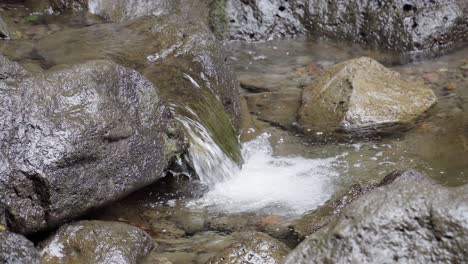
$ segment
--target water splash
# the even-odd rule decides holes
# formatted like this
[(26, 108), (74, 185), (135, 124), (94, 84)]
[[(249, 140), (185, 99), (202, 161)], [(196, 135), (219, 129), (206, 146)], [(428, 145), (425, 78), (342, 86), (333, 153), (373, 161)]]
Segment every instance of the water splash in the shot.
[[(314, 159), (308, 159), (300, 157), (275, 157), (268, 139), (268, 134), (263, 134), (256, 139), (243, 145), (242, 153), (245, 161), (242, 170), (232, 173), (221, 181), (212, 182), (210, 190), (202, 198), (190, 202), (188, 206), (193, 207), (207, 207), (214, 210), (232, 212), (242, 212), (251, 211), (289, 215), (297, 215), (316, 208), (330, 198), (334, 191), (333, 182), (339, 175), (335, 167), (338, 158)], [(212, 163), (216, 166), (226, 166), (226, 164)]]
[[(240, 172), (239, 166), (228, 156), (224, 152), (216, 143), (206, 128), (199, 123), (187, 117), (181, 116), (176, 118), (184, 127), (190, 137), (190, 144), (189, 152), (194, 168), (202, 183), (207, 185), (209, 188), (213, 188), (217, 183), (228, 181)], [(196, 114), (192, 111), (194, 115)]]

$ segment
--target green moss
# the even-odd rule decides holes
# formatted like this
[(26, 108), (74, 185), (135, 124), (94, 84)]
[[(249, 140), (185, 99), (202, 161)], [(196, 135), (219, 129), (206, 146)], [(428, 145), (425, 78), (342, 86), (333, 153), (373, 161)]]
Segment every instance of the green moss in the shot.
[(25, 20), (30, 23), (38, 23), (40, 19), (40, 16), (34, 15), (31, 15), (24, 17)]
[(227, 4), (227, 0), (213, 0), (209, 5), (209, 23), (212, 30), (215, 35), (218, 39), (224, 39), (229, 31), (229, 20), (226, 12)]

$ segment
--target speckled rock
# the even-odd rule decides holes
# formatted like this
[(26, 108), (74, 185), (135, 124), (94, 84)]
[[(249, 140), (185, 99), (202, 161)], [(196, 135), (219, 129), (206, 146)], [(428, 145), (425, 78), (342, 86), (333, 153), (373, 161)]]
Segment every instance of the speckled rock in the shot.
[(310, 236), (288, 255), (285, 264), (316, 263), (465, 263), (468, 256), (468, 189), (467, 185), (455, 188), (447, 188), (436, 185), (429, 181), (422, 181), (412, 184), (405, 180), (397, 181), (393, 184), (380, 187), (359, 198), (343, 210), (341, 216)]
[(88, 0), (87, 2), (88, 11), (94, 14), (102, 16), (112, 21), (125, 21), (145, 16), (154, 16), (165, 15), (173, 12), (178, 0), (116, 0)]
[(373, 59), (362, 57), (362, 58), (350, 60), (333, 66), (317, 79), (314, 84), (305, 88), (303, 94), (303, 104), (299, 113), (299, 120), (306, 134), (321, 132), (353, 134), (360, 136), (381, 133), (388, 133), (398, 129), (410, 126), (437, 102), (434, 92), (421, 82), (403, 80), (399, 73), (389, 70)]
[(9, 264), (39, 264), (39, 256), (34, 247), (34, 244), (21, 235), (13, 233), (6, 231), (0, 231), (0, 263)]
[(56, 234), (43, 243), (40, 250), (41, 263), (46, 264), (67, 263), (65, 264), (84, 263), (95, 264), (116, 263), (135, 264), (142, 263), (148, 258), (155, 247), (154, 243), (149, 235), (139, 228), (118, 222), (88, 221), (82, 221), (61, 227)]
[(10, 60), (4, 56), (0, 54), (0, 81), (9, 82), (13, 82), (18, 81), (29, 75), (27, 71), (17, 63)]
[(158, 91), (153, 84), (137, 72), (108, 61), (94, 61), (50, 72), (42, 76), (27, 78), (17, 84), (8, 85), (0, 81), (0, 101), (3, 107), (0, 111), (0, 189), (4, 189), (7, 221), (10, 229), (22, 233), (31, 233), (54, 226), (66, 220), (77, 216), (91, 209), (122, 197), (161, 178), (166, 164), (164, 153), (165, 144), (163, 138), (166, 124), (165, 109), (160, 102)]
[(324, 205), (316, 209), (306, 213), (300, 218), (293, 221), (291, 225), (294, 235), (298, 240), (302, 240), (334, 220), (339, 217), (344, 209), (354, 201), (360, 197), (372, 191), (376, 188), (393, 184), (397, 182), (405, 182), (408, 184), (418, 184), (421, 182), (431, 183), (431, 181), (422, 174), (414, 170), (398, 170), (388, 174), (380, 183), (369, 183), (365, 185), (357, 184), (351, 186), (349, 190), (339, 195), (325, 203)]
[(306, 32), (304, 25), (301, 23), (299, 14), (304, 12), (303, 7), (295, 1), (281, 0), (262, 0), (254, 1), (232, 0), (228, 0), (226, 10), (229, 21), (229, 38), (239, 40), (263, 40), (302, 34)]
[(456, 0), (409, 0), (389, 0), (379, 1), (367, 0), (363, 1), (351, 0), (326, 1), (318, 0), (264, 0), (258, 1), (228, 0), (227, 11), (230, 27), (229, 35), (231, 39), (261, 40), (307, 33), (316, 36), (334, 39), (342, 39), (386, 49), (412, 53), (429, 53), (438, 51), (468, 40), (468, 10), (466, 1)]
[(237, 241), (233, 244), (222, 251), (217, 255), (209, 259), (208, 264), (217, 264), (240, 263), (271, 264), (282, 263), (283, 258), (285, 257), (289, 250), (287, 246), (280, 242), (263, 233), (257, 232), (250, 232), (242, 232), (234, 233), (233, 236)]

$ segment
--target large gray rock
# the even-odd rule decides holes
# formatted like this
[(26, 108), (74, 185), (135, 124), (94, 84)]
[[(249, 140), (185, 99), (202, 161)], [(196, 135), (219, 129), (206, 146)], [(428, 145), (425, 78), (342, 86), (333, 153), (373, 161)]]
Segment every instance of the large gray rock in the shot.
[(0, 231), (0, 263), (5, 264), (26, 264), (24, 263), (33, 264), (39, 264), (39, 256), (34, 247), (34, 244), (21, 235), (13, 233), (6, 231)]
[(360, 135), (358, 136), (380, 133), (387, 133), (400, 128), (410, 126), (425, 112), (436, 103), (435, 93), (422, 82), (409, 81), (405, 80), (397, 73), (386, 68), (373, 59), (364, 57), (343, 62), (330, 68), (311, 85), (305, 88), (303, 94), (303, 104), (299, 113), (299, 121), (306, 133), (327, 132), (336, 132)]
[(42, 264), (71, 263), (108, 264), (120, 263), (131, 264), (143, 263), (149, 256), (155, 247), (155, 245), (150, 236), (142, 230), (133, 226), (118, 222), (88, 221), (82, 221), (61, 227), (56, 234), (55, 234), (41, 245), (40, 255)]
[(227, 55), (224, 51), (222, 46), (212, 34), (202, 15), (195, 15), (191, 10), (208, 11), (197, 1), (190, 1), (184, 6), (180, 5), (175, 14), (156, 16), (144, 17), (121, 23), (109, 23), (82, 28), (63, 31), (41, 40), (35, 45), (38, 55), (42, 58), (45, 65), (52, 65), (71, 64), (92, 59), (110, 59), (127, 66), (136, 69), (159, 87), (161, 99), (169, 104), (176, 115), (187, 117), (205, 127), (214, 140), (224, 152), (237, 161), (241, 160), (236, 131), (240, 123), (240, 111), (239, 84), (233, 72), (226, 64)]
[(352, 0), (325, 1), (319, 0), (262, 0), (258, 1), (228, 0), (228, 6), (227, 11), (230, 23), (230, 30), (228, 35), (233, 39), (251, 39), (255, 40), (268, 39), (280, 36), (291, 36), (306, 32), (315, 36), (349, 40), (354, 42), (367, 44), (376, 47), (405, 52), (422, 52), (438, 51), (458, 43), (468, 40), (468, 11), (466, 1), (456, 0), (388, 0), (380, 1), (366, 0), (362, 1)]
[(430, 181), (424, 180), (409, 182), (403, 178), (389, 185), (380, 187), (359, 198), (343, 210), (341, 216), (310, 236), (295, 249), (286, 259), (285, 264), (314, 263), (465, 263), (468, 256), (468, 185), (455, 188), (447, 188), (436, 185)]
[(3, 189), (3, 201), (6, 205), (7, 221), (10, 228), (21, 233), (32, 233), (58, 224), (63, 221), (77, 216), (91, 209), (120, 198), (162, 177), (166, 162), (164, 152), (165, 144), (163, 138), (166, 127), (165, 109), (160, 102), (158, 91), (153, 84), (137, 72), (108, 61), (92, 61), (86, 63), (50, 72), (44, 75), (25, 79), (17, 85), (9, 85), (0, 81), (0, 101), (2, 105), (0, 112), (0, 189)]

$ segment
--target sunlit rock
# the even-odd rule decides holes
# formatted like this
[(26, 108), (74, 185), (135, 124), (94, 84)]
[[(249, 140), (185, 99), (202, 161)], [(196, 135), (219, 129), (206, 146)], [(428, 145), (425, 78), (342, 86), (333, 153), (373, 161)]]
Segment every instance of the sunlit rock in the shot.
[(350, 60), (331, 67), (324, 74), (317, 78), (313, 84), (305, 88), (303, 94), (303, 104), (299, 113), (299, 120), (306, 134), (328, 132), (336, 132), (360, 136), (381, 133), (386, 133), (410, 126), (428, 110), (437, 100), (433, 91), (420, 82), (404, 80), (399, 73), (389, 70), (374, 60), (366, 57)]

